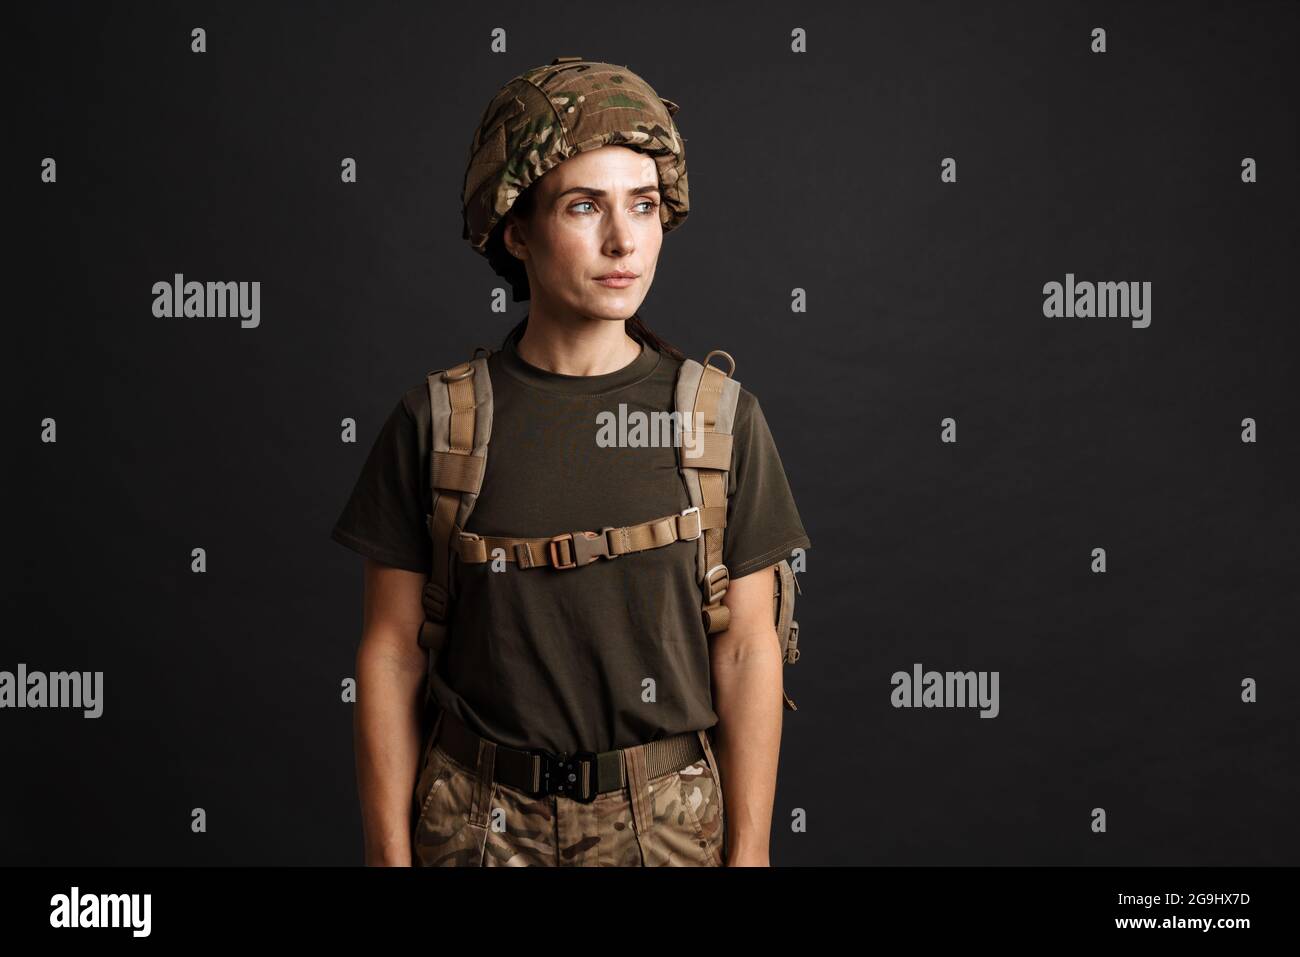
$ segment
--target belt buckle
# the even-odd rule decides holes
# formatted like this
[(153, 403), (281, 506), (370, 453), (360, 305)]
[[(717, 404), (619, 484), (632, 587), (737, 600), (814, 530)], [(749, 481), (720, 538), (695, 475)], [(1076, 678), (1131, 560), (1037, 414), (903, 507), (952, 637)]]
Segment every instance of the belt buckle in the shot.
[[(581, 803), (592, 803), (598, 795), (596, 776), (597, 756), (593, 751), (583, 751), (550, 753), (542, 749), (530, 749), (528, 753), (537, 757), (540, 762), (538, 778), (540, 787), (535, 796), (552, 794), (563, 795)], [(592, 792), (584, 797), (581, 792), (581, 780), (582, 764), (584, 760), (589, 762), (591, 769), (589, 777)]]

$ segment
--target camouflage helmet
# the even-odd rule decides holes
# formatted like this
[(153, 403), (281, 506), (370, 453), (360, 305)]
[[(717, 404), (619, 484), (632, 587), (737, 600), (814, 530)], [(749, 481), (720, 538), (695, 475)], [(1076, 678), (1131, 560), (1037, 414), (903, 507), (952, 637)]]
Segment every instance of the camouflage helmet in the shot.
[(684, 222), (689, 209), (684, 143), (672, 119), (679, 105), (658, 96), (646, 82), (622, 66), (565, 55), (512, 79), (492, 98), (473, 137), (463, 188), (463, 236), (477, 253), (487, 256), (488, 237), (522, 192), (561, 162), (579, 153), (609, 145), (625, 145), (653, 156), (657, 167), (661, 196), (660, 217), (665, 233)]

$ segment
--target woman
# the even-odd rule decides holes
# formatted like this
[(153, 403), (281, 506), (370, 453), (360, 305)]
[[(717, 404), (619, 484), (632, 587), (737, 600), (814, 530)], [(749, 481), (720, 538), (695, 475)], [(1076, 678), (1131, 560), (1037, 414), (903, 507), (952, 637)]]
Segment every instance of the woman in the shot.
[[(676, 540), (565, 570), (502, 560), (452, 561), (446, 644), (433, 660), (416, 641), (425, 617), (421, 599), (431, 563), (429, 470), (433, 413), (424, 382), (406, 391), (381, 432), (331, 537), (365, 556), (365, 628), (357, 659), (356, 750), (368, 865), (766, 866), (782, 716), (782, 660), (773, 625), (773, 565), (809, 544), (771, 436), (755, 397), (741, 388), (735, 416), (722, 558), (731, 578), (723, 598), (730, 626), (712, 635), (701, 618), (695, 542)], [(637, 314), (653, 280), (664, 233), (683, 222), (688, 209), (684, 150), (671, 116), (678, 108), (622, 67), (565, 56), (514, 79), (495, 96), (473, 141), (464, 192), (465, 236), (531, 308), (486, 362), (493, 394), (491, 440), (479, 496), (463, 532), (487, 536), (545, 537), (569, 530), (631, 526), (690, 506), (673, 447), (597, 440), (600, 417), (671, 411), (682, 353), (647, 330)], [(425, 681), (437, 714), (431, 718), (420, 707)]]

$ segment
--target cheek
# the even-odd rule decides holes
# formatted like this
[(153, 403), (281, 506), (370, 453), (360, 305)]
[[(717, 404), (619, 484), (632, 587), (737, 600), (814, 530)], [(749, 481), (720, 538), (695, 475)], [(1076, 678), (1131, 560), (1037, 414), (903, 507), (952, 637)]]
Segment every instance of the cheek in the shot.
[(663, 243), (663, 233), (658, 223), (652, 223), (650, 228), (640, 240), (640, 245), (647, 274), (652, 278)]
[(556, 236), (551, 249), (553, 266), (560, 272), (586, 274), (592, 261), (600, 258), (601, 252), (599, 239), (594, 231), (575, 231), (564, 231)]

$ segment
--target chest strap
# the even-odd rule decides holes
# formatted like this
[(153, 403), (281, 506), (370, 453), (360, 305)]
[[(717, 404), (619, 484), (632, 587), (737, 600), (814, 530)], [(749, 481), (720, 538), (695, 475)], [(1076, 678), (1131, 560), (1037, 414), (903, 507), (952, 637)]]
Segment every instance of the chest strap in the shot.
[(451, 544), (462, 562), (479, 563), (490, 561), (494, 550), (502, 548), (505, 560), (517, 563), (520, 568), (550, 567), (562, 570), (586, 565), (600, 558), (613, 559), (625, 554), (664, 546), (679, 541), (696, 541), (707, 529), (724, 527), (726, 520), (726, 505), (714, 507), (689, 507), (683, 511), (633, 525), (619, 527), (607, 526), (598, 531), (577, 531), (536, 538), (485, 536), (458, 530)]

